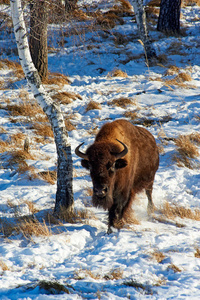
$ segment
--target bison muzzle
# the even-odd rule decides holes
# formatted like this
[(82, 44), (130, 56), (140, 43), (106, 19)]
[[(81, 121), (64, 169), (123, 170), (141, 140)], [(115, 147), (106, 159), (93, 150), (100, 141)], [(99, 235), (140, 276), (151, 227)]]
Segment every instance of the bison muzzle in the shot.
[(132, 202), (136, 194), (144, 189), (148, 198), (148, 212), (152, 211), (154, 206), (152, 199), (152, 193), (154, 178), (159, 165), (159, 155), (157, 146), (154, 138), (150, 132), (141, 127), (136, 126), (125, 120), (121, 119), (112, 122), (104, 124), (98, 133), (93, 144), (89, 146), (85, 153), (81, 152), (80, 149), (83, 143), (78, 146), (75, 150), (76, 155), (82, 158), (81, 162), (82, 166), (89, 170), (93, 184), (93, 193), (92, 202), (95, 207), (102, 207), (109, 212), (108, 233), (112, 232), (111, 228), (117, 222), (121, 220), (131, 207)]

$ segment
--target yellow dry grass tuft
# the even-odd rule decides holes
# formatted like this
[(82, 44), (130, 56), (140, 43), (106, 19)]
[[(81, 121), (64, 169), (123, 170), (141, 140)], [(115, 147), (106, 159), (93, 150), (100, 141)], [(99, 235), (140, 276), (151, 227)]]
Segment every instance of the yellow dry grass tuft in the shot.
[(52, 235), (51, 231), (46, 224), (44, 220), (43, 221), (41, 224), (37, 219), (29, 218), (25, 218), (21, 220), (15, 228), (16, 232), (20, 233), (20, 232), (28, 239), (32, 236), (43, 236), (48, 237)]
[(124, 114), (125, 117), (131, 119), (133, 121), (138, 118), (138, 115), (136, 111), (126, 111)]
[(87, 112), (91, 110), (97, 109), (101, 109), (101, 105), (100, 104), (95, 102), (96, 101), (90, 101), (87, 105), (85, 111)]
[(155, 259), (158, 263), (162, 263), (162, 262), (166, 257), (163, 253), (157, 250), (155, 250), (151, 255), (153, 259)]
[(200, 258), (200, 249), (196, 247), (196, 249), (194, 250), (196, 250), (194, 255), (196, 258)]
[(199, 152), (198, 148), (195, 144), (199, 145), (200, 143), (200, 134), (196, 132), (189, 135), (181, 135), (176, 139), (174, 139), (176, 144), (178, 153), (172, 156), (172, 160), (176, 162), (179, 167), (183, 167), (184, 166), (191, 169), (199, 167), (199, 163), (193, 160), (199, 156)]
[(112, 77), (120, 77), (127, 78), (128, 77), (127, 73), (119, 69), (115, 69), (107, 74), (109, 75), (107, 76)]
[(178, 206), (177, 204), (173, 204), (171, 205), (167, 202), (165, 202), (163, 208), (161, 209), (161, 213), (167, 217), (167, 218), (174, 219), (177, 217), (190, 219), (198, 221), (200, 221), (200, 212), (199, 208), (194, 208), (193, 210), (189, 208), (181, 207), (183, 206)]
[(186, 156), (190, 158), (195, 158), (199, 156), (199, 152), (197, 147), (190, 139), (195, 140), (195, 138), (199, 138), (198, 133), (196, 136), (196, 134), (194, 135), (180, 135), (176, 140), (175, 138), (175, 143), (178, 148), (178, 152), (183, 156)]
[(109, 103), (107, 104), (114, 106), (122, 107), (124, 108), (128, 106), (128, 105), (132, 105), (133, 103), (132, 99), (124, 97), (119, 97), (121, 98), (114, 99)]
[(109, 280), (118, 280), (123, 278), (123, 272), (124, 274), (123, 270), (122, 270), (119, 268), (115, 268), (113, 269), (106, 275), (104, 275), (104, 279)]
[(48, 78), (42, 83), (49, 85), (55, 85), (62, 86), (66, 84), (69, 85), (71, 82), (69, 78), (67, 76), (60, 73), (51, 73), (49, 72), (48, 74)]
[(72, 223), (73, 224), (78, 222), (80, 223), (89, 224), (89, 221), (92, 219), (96, 220), (96, 218), (94, 214), (90, 211), (86, 209), (85, 210), (75, 209), (72, 211), (68, 211), (65, 207), (61, 207), (60, 210), (59, 214), (57, 217), (63, 221), (68, 223)]
[(58, 101), (62, 104), (70, 104), (70, 103), (78, 98), (78, 99), (82, 100), (82, 97), (78, 94), (70, 92), (69, 92), (63, 91), (65, 92), (61, 92), (57, 93), (54, 95), (52, 97), (53, 100), (57, 100)]
[(4, 272), (10, 270), (10, 269), (2, 259), (0, 261), (0, 267), (3, 273)]
[(51, 171), (47, 170), (49, 171), (42, 171), (37, 174), (45, 181), (50, 184), (54, 185), (56, 181), (57, 177), (57, 171)]
[(39, 135), (45, 138), (49, 137), (51, 138), (55, 137), (54, 136), (51, 126), (47, 123), (43, 122), (44, 123), (40, 123), (36, 122), (38, 123), (33, 123), (31, 127), (31, 129), (33, 129), (35, 131), (36, 135)]
[(169, 272), (171, 270), (175, 273), (181, 272), (182, 271), (179, 267), (174, 264), (170, 264), (167, 269)]

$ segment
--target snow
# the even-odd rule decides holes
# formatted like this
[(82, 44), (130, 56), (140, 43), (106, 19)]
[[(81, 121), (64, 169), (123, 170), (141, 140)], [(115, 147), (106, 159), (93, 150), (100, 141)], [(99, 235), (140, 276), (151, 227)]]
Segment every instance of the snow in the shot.
[[(57, 50), (49, 55), (49, 71), (60, 72), (70, 77), (71, 85), (60, 86), (58, 91), (67, 91), (77, 93), (83, 98), (74, 100), (71, 104), (61, 106), (63, 113), (73, 115), (72, 122), (77, 128), (68, 133), (72, 147), (74, 170), (74, 190), (75, 208), (89, 211), (92, 215), (84, 222), (50, 224), (46, 218), (47, 214), (52, 212), (55, 202), (56, 184), (51, 185), (39, 178), (29, 180), (27, 174), (19, 174), (11, 167), (5, 166), (4, 157), (1, 153), (0, 184), (0, 224), (15, 224), (19, 218), (31, 213), (27, 202), (32, 202), (38, 211), (34, 216), (43, 224), (44, 219), (50, 235), (25, 237), (21, 232), (13, 232), (11, 236), (4, 235), (4, 230), (0, 235), (0, 299), (38, 299), (73, 299), (200, 299), (200, 259), (195, 253), (200, 247), (200, 221), (184, 218), (169, 219), (158, 211), (154, 217), (147, 214), (147, 200), (144, 193), (138, 194), (133, 206), (134, 215), (139, 224), (125, 225), (120, 231), (116, 230), (111, 234), (107, 234), (107, 212), (92, 207), (90, 197), (86, 191), (92, 187), (89, 173), (81, 167), (80, 160), (74, 153), (75, 146), (85, 141), (84, 149), (93, 142), (96, 128), (100, 128), (105, 122), (124, 117), (125, 111), (135, 111), (140, 119), (144, 118), (152, 120), (152, 125), (146, 128), (153, 134), (162, 150), (160, 154), (160, 165), (155, 177), (153, 199), (156, 207), (160, 210), (166, 202), (193, 210), (200, 209), (200, 174), (199, 170), (200, 158), (195, 158), (196, 168), (179, 167), (171, 158), (178, 152), (173, 140), (162, 142), (161, 136), (172, 138), (200, 131), (200, 83), (200, 65), (199, 30), (200, 22), (197, 18), (200, 12), (199, 6), (193, 5), (182, 9), (182, 25), (186, 31), (186, 35), (182, 37), (166, 37), (152, 28), (149, 35), (154, 38), (154, 45), (158, 54), (167, 56), (167, 63), (147, 67), (143, 55), (143, 49), (138, 41), (136, 23), (129, 17), (124, 18), (125, 24), (115, 27), (110, 33), (94, 32), (84, 33), (84, 46), (81, 37), (68, 37), (63, 48), (59, 48), (56, 42), (59, 38), (59, 26), (49, 26), (49, 34)], [(1, 139), (6, 140), (10, 136), (21, 131), (32, 139), (33, 134), (26, 124), (20, 121), (16, 123), (11, 122), (9, 114), (5, 109), (9, 99), (11, 103), (18, 103), (20, 91), (29, 90), (25, 80), (20, 80), (0, 91), (1, 100), (0, 119)], [(27, 164), (35, 167), (39, 172), (56, 169), (56, 150), (53, 140), (49, 139), (48, 143), (44, 144), (31, 140), (31, 153), (37, 158), (27, 160)], [(192, 81), (184, 82), (185, 87), (175, 85), (167, 87), (161, 79), (171, 79), (175, 75), (165, 75), (170, 65), (176, 65), (183, 72), (190, 74)], [(133, 103), (125, 108), (109, 105), (113, 99), (127, 97), (132, 99)], [(57, 289), (45, 289), (41, 282), (58, 283), (66, 288), (69, 293), (61, 292)], [(113, 37), (118, 32), (127, 37), (127, 44), (116, 45)], [(85, 112), (86, 106), (92, 100), (100, 104), (102, 109)], [(4, 68), (0, 72), (4, 82), (13, 76), (12, 69)], [(114, 69), (120, 69), (128, 74), (127, 78), (109, 76)], [(13, 35), (6, 34), (7, 49), (15, 47)], [(9, 55), (4, 52), (1, 57), (13, 60), (19, 60), (12, 50)], [(159, 263), (155, 257), (156, 252), (163, 254), (164, 258)], [(0, 45), (5, 50), (5, 33), (1, 33), (3, 37)], [(129, 62), (123, 63), (131, 54), (133, 58)], [(133, 32), (136, 37), (128, 38)], [(106, 9), (104, 1), (102, 7)], [(173, 45), (174, 52), (170, 50)]]

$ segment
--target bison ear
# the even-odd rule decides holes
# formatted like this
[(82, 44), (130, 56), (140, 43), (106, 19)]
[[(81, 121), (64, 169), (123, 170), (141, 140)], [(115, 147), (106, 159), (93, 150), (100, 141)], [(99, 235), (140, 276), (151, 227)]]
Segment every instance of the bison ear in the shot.
[(126, 167), (128, 163), (127, 164), (127, 160), (123, 159), (120, 159), (116, 160), (115, 164), (115, 168), (118, 169)]
[(82, 159), (81, 162), (82, 167), (87, 168), (85, 169), (89, 169), (89, 161), (84, 159)]

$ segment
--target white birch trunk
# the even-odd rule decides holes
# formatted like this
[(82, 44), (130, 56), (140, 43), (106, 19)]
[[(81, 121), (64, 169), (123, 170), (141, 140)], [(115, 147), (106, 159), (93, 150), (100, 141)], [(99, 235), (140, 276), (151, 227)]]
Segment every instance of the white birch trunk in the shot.
[(133, 6), (136, 18), (137, 25), (140, 36), (141, 39), (144, 45), (144, 49), (146, 53), (145, 53), (148, 60), (152, 60), (151, 59), (156, 57), (156, 53), (151, 41), (149, 37), (146, 21), (146, 14), (143, 3), (143, 0), (130, 0), (130, 2), (132, 5)]
[(29, 48), (26, 28), (24, 20), (22, 7), (21, 0), (10, 0), (12, 18), (14, 27), (14, 31), (17, 44), (18, 52), (20, 61), (27, 80), (33, 94), (35, 98), (38, 102), (47, 116), (52, 126), (55, 141), (57, 150), (58, 159), (57, 182), (57, 187), (55, 208), (55, 212), (58, 213), (61, 207), (65, 207), (70, 212), (73, 208), (73, 198), (72, 179), (73, 181), (72, 172), (73, 172), (72, 163), (71, 147), (68, 139), (68, 135), (66, 130), (64, 121), (62, 113), (59, 105), (54, 102), (45, 90), (41, 82), (40, 77), (32, 61)]

